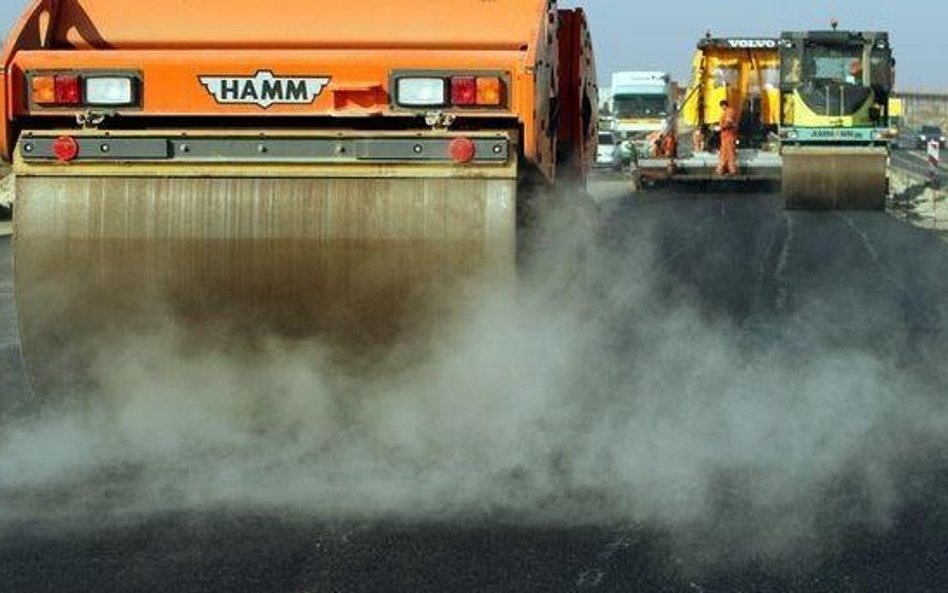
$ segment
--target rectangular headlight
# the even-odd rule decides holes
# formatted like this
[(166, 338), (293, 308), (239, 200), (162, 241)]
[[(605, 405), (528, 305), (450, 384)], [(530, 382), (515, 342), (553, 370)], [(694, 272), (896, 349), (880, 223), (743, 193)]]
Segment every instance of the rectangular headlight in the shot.
[(446, 102), (446, 83), (444, 79), (435, 77), (411, 78), (407, 77), (397, 79), (397, 101), (399, 105), (411, 107), (434, 106), (443, 106)]
[(85, 77), (85, 103), (89, 105), (116, 106), (132, 105), (136, 100), (134, 82), (130, 77)]

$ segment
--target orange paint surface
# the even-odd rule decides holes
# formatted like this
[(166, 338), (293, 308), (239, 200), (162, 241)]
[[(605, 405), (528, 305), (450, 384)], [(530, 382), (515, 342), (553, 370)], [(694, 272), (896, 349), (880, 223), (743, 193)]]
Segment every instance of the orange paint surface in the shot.
[[(501, 105), (474, 109), (444, 108), (460, 117), (504, 119), (521, 128), (527, 157), (543, 150), (540, 130), (550, 90), (538, 87), (537, 64), (552, 51), (549, 32), (556, 12), (545, 0), (439, 0), (435, 10), (429, 0), (353, 0), (337, 5), (320, 3), (317, 10), (311, 0), (283, 0), (277, 4), (247, 0), (36, 0), (13, 30), (6, 46), (0, 88), (6, 117), (0, 118), (0, 154), (8, 159), (19, 119), (30, 115), (34, 125), (47, 116), (73, 116), (85, 110), (45, 106), (29, 101), (30, 92), (45, 92), (42, 84), (33, 89), (27, 76), (34, 73), (115, 71), (137, 73), (141, 81), (141, 106), (115, 108), (124, 118), (157, 117), (283, 116), (288, 117), (416, 117), (420, 113), (393, 106), (392, 77), (396, 71), (415, 71), (500, 76), (504, 82), (502, 91), (484, 86), (483, 97), (501, 94)], [(261, 104), (252, 102), (252, 91), (246, 103), (221, 101), (204, 78), (250, 78), (264, 76), (327, 79), (310, 102)], [(228, 85), (229, 98), (238, 92)]]

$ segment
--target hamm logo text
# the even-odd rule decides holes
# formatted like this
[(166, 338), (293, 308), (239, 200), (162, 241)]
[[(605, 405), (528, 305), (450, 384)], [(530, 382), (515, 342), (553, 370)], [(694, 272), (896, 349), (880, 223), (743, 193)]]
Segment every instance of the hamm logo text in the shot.
[(265, 109), (274, 104), (311, 104), (321, 93), (331, 79), (327, 77), (276, 77), (272, 71), (260, 70), (253, 77), (215, 76), (203, 76), (198, 79), (219, 104), (255, 104)]

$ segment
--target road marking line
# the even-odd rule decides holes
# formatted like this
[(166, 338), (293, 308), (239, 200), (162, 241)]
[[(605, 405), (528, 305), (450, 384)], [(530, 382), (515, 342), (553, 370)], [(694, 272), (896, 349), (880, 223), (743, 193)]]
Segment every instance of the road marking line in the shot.
[(880, 257), (867, 232), (857, 226), (852, 216), (837, 211), (836, 215), (842, 218), (859, 240), (863, 247), (869, 254), (875, 267), (886, 281), (895, 289), (898, 294), (902, 295), (915, 311), (921, 314), (932, 327), (939, 327), (940, 324), (931, 311), (903, 282), (894, 275)]
[(791, 245), (794, 239), (794, 229), (793, 218), (785, 211), (783, 215), (786, 222), (786, 232), (781, 250), (779, 254), (774, 276), (778, 286), (775, 306), (779, 312), (787, 309), (788, 297), (788, 285), (785, 273), (790, 255)]
[(602, 585), (609, 569), (614, 568), (613, 561), (618, 552), (627, 550), (638, 544), (637, 540), (633, 535), (620, 532), (596, 555), (596, 561), (590, 567), (579, 574), (573, 586), (574, 591), (597, 589)]
[(684, 241), (678, 244), (673, 252), (652, 266), (652, 269), (660, 270), (671, 263), (698, 243), (706, 232), (712, 227), (714, 222), (724, 217), (720, 213), (711, 216), (703, 220), (692, 228), (692, 234)]

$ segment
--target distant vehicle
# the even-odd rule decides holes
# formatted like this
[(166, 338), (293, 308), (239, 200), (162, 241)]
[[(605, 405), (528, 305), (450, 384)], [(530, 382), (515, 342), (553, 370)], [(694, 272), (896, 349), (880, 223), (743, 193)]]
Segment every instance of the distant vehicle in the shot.
[(649, 135), (662, 130), (667, 126), (667, 118), (674, 115), (676, 111), (677, 86), (668, 73), (652, 71), (620, 71), (612, 73), (611, 96), (609, 103), (609, 110), (615, 121), (614, 130), (623, 142), (620, 146), (620, 152), (624, 164), (630, 162), (634, 154), (647, 155), (650, 151)]
[(920, 128), (916, 137), (916, 148), (920, 150), (926, 149), (929, 141), (934, 140), (938, 140), (940, 148), (946, 148), (946, 137), (939, 126), (925, 125)]
[(610, 168), (614, 170), (620, 170), (622, 165), (618, 139), (614, 133), (607, 131), (601, 131), (598, 136), (598, 142), (596, 160), (596, 167), (601, 168)]

